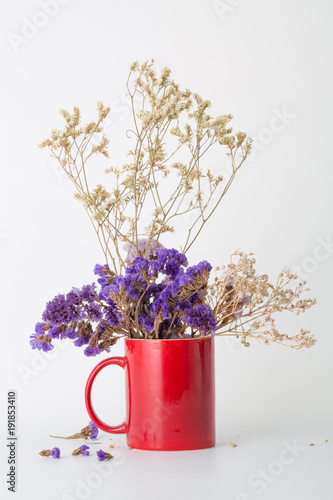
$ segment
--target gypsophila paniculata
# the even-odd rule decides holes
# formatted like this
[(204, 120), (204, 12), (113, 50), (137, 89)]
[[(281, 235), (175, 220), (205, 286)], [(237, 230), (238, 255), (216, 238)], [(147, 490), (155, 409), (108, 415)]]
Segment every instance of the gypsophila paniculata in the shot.
[[(56, 129), (39, 145), (49, 150), (76, 188), (75, 196), (83, 205), (92, 222), (105, 258), (105, 265), (97, 264), (94, 270), (98, 284), (92, 283), (55, 296), (46, 306), (41, 322), (37, 323), (30, 341), (32, 348), (49, 352), (57, 340), (71, 339), (76, 347), (83, 347), (85, 356), (94, 356), (107, 351), (122, 337), (153, 339), (187, 339), (211, 335), (234, 336), (246, 347), (252, 339), (266, 344), (272, 342), (296, 348), (313, 346), (315, 340), (308, 330), (301, 329), (299, 334), (294, 335), (278, 332), (276, 314), (283, 311), (289, 311), (298, 315), (315, 305), (315, 299), (303, 297), (308, 291), (305, 283), (287, 270), (282, 271), (273, 285), (267, 275), (259, 275), (254, 268), (255, 260), (251, 254), (236, 252), (231, 256), (229, 264), (216, 267), (213, 275), (211, 264), (204, 260), (190, 267), (186, 255), (226, 194), (251, 151), (251, 139), (242, 132), (234, 133), (230, 124), (233, 116), (226, 114), (214, 117), (208, 113), (212, 103), (187, 89), (183, 90), (172, 80), (170, 69), (165, 67), (158, 76), (152, 62), (132, 63), (126, 85), (131, 106), (133, 125), (126, 135), (131, 142), (127, 162), (120, 166), (109, 166), (105, 169), (106, 183), (91, 187), (88, 163), (98, 155), (107, 159), (109, 140), (103, 131), (111, 108), (99, 102), (97, 106), (97, 120), (82, 126), (80, 110), (75, 106), (72, 113), (60, 110), (66, 126), (61, 130)], [(214, 175), (205, 163), (206, 153), (213, 147), (221, 148), (231, 163), (228, 176)], [(184, 215), (190, 216), (180, 249), (164, 248), (161, 239), (174, 231), (177, 219), (184, 221)], [(74, 436), (94, 438), (86, 428)]]

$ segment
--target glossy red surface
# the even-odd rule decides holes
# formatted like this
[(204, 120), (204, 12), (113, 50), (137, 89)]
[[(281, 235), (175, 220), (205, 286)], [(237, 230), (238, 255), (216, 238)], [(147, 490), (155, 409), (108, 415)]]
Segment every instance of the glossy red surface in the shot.
[[(86, 406), (92, 421), (102, 430), (113, 433), (127, 433), (127, 443), (129, 447), (147, 450), (186, 450), (207, 448), (215, 445), (215, 384), (214, 361), (214, 338), (205, 338), (182, 340), (159, 340), (125, 339), (125, 357), (107, 358), (97, 365), (90, 375), (86, 387)], [(127, 417), (124, 423), (115, 427), (110, 426), (99, 420), (95, 413), (91, 404), (91, 387), (98, 372), (109, 364), (117, 364), (125, 369), (126, 383)]]

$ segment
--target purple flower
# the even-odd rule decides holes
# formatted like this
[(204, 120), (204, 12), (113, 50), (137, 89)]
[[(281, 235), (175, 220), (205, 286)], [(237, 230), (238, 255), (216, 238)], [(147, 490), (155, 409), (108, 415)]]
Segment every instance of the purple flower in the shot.
[(99, 276), (99, 279), (97, 280), (100, 285), (103, 286), (108, 284), (108, 280), (107, 277), (110, 273), (110, 269), (107, 263), (104, 265), (96, 264), (94, 270), (94, 274)]
[(211, 333), (214, 336), (217, 325), (212, 309), (206, 304), (198, 304), (190, 308), (184, 310), (184, 315), (181, 320), (186, 324), (204, 333), (204, 335)]
[(96, 346), (89, 346), (84, 349), (84, 354), (89, 357), (93, 357), (99, 354), (100, 354), (101, 350)]
[[(58, 294), (53, 300), (48, 302), (42, 317), (45, 322), (48, 322), (51, 327), (60, 326), (63, 324), (67, 324), (85, 319), (91, 314), (93, 315), (94, 319), (97, 318), (100, 313), (98, 304), (91, 305), (98, 298), (95, 284), (84, 285), (81, 290), (74, 288), (66, 295)], [(84, 301), (89, 304), (84, 305)], [(88, 309), (90, 305), (93, 309)]]
[[(56, 295), (53, 300), (49, 301), (42, 316), (43, 321), (36, 324), (35, 331), (30, 340), (32, 348), (47, 351), (53, 348), (52, 339), (72, 339), (75, 346), (80, 347), (85, 346), (84, 354), (90, 358), (110, 349), (122, 332), (122, 328), (127, 315), (130, 320), (126, 328), (132, 328), (134, 316), (138, 318), (138, 322), (143, 334), (152, 333), (158, 316), (158, 330), (155, 335), (161, 338), (177, 338), (180, 331), (186, 337), (185, 328), (189, 326), (203, 334), (214, 334), (216, 327), (214, 315), (209, 306), (205, 305), (206, 286), (211, 266), (206, 260), (189, 268), (186, 256), (174, 248), (167, 249), (156, 242), (151, 242), (147, 251), (148, 240), (140, 240), (138, 250), (131, 244), (128, 248), (128, 265), (123, 275), (116, 276), (107, 265), (95, 265), (94, 272), (98, 277), (99, 291), (94, 283), (85, 285), (81, 289), (73, 288), (69, 293)], [(236, 317), (241, 314), (243, 309), (248, 304), (249, 296), (243, 296), (235, 312)]]
[(71, 328), (67, 328), (66, 332), (67, 338), (72, 339), (76, 339), (78, 335), (78, 334), (75, 330)]
[(75, 449), (72, 453), (73, 456), (84, 455), (84, 456), (88, 456), (90, 455), (89, 446), (88, 446), (85, 444), (84, 444), (79, 447), (80, 448)]
[(98, 304), (93, 302), (91, 303), (90, 303), (85, 306), (85, 310), (89, 319), (94, 322), (97, 322), (101, 320), (103, 315), (101, 306)]
[(90, 452), (91, 451), (87, 451), (89, 450), (89, 446), (88, 446), (84, 444), (80, 446), (80, 447), (82, 454), (82, 455), (87, 456), (89, 456)]
[(53, 339), (66, 339), (68, 336), (67, 332), (66, 325), (61, 325), (61, 327), (56, 326), (51, 328), (48, 332), (49, 337)]
[(97, 299), (97, 294), (95, 289), (96, 287), (95, 283), (94, 283), (90, 285), (84, 285), (79, 293), (80, 295), (81, 300), (88, 302), (88, 303), (92, 302)]
[(172, 289), (172, 293), (174, 297), (179, 293), (179, 289), (183, 286), (185, 286), (194, 281), (196, 277), (201, 275), (203, 271), (207, 271), (209, 273), (213, 267), (206, 261), (202, 261), (197, 265), (189, 267), (185, 272), (182, 270), (178, 273), (173, 282)]
[(182, 269), (181, 266), (187, 267), (188, 263), (185, 255), (179, 252), (175, 249), (157, 249), (156, 252), (157, 259), (151, 261), (150, 267), (152, 272), (156, 274), (160, 272), (165, 275), (170, 276), (174, 278), (179, 272)]
[(108, 265), (101, 266), (100, 264), (96, 264), (94, 269), (94, 273), (99, 276), (98, 282), (101, 286), (101, 290), (99, 293), (99, 298), (108, 302), (110, 299), (110, 295), (112, 290), (110, 285), (112, 284), (115, 277), (115, 274), (110, 270)]
[(119, 295), (120, 291), (120, 288), (124, 287), (124, 277), (120, 275), (116, 277), (115, 278), (109, 288), (111, 289), (109, 290), (115, 294), (115, 295)]
[(60, 457), (60, 449), (58, 447), (54, 447), (51, 451), (51, 456), (56, 459), (59, 459)]
[(50, 323), (51, 326), (59, 326), (63, 323), (69, 322), (68, 316), (68, 312), (66, 306), (66, 301), (64, 295), (58, 294), (53, 300), (47, 303), (46, 308), (42, 316), (43, 320)]
[[(164, 339), (180, 339), (179, 335), (178, 337), (178, 331), (182, 328), (182, 324), (179, 318), (177, 317), (176, 317), (171, 320), (166, 320), (162, 323), (159, 334), (159, 338)], [(187, 335), (183, 334), (183, 338)]]
[(37, 322), (35, 326), (35, 333), (39, 335), (44, 335), (47, 328), (44, 328), (44, 325), (46, 325), (46, 323)]
[(132, 274), (139, 273), (142, 271), (148, 271), (149, 267), (149, 261), (148, 259), (143, 257), (144, 256), (139, 256), (134, 259), (134, 260), (131, 265), (126, 268), (126, 273), (128, 274)]
[(99, 461), (109, 460), (113, 458), (114, 458), (111, 454), (100, 449), (96, 452)]
[(70, 303), (77, 306), (79, 305), (81, 301), (80, 290), (77, 288), (73, 288), (66, 296), (66, 300)]
[(99, 294), (99, 299), (102, 300), (106, 301), (108, 303), (111, 301), (110, 297), (112, 290), (112, 285), (105, 285), (104, 287), (103, 285)]
[(99, 431), (97, 426), (91, 421), (89, 422), (90, 434), (90, 438), (92, 439), (96, 439)]
[(58, 339), (60, 337), (61, 333), (61, 331), (59, 327), (57, 325), (56, 327), (50, 328), (50, 330), (48, 332), (49, 337), (52, 339)]
[[(124, 250), (128, 252), (125, 261), (125, 265), (130, 265), (134, 260), (137, 256), (145, 254), (149, 240), (147, 239), (139, 239), (138, 242), (138, 251), (136, 251), (136, 246), (132, 243), (128, 243), (124, 246)], [(156, 256), (156, 250), (164, 248), (162, 244), (153, 239), (149, 242), (149, 248), (147, 254), (149, 260)]]
[(110, 300), (110, 306), (106, 308), (105, 309), (105, 317), (106, 321), (108, 321), (110, 325), (116, 328), (121, 324), (123, 320), (123, 316), (122, 314), (117, 308), (114, 302)]
[[(51, 343), (50, 337), (46, 336), (48, 335), (41, 336), (35, 333), (29, 337), (31, 338), (30, 343), (32, 349), (36, 349), (41, 350), (45, 352), (47, 352), (53, 349), (54, 347)], [(44, 338), (43, 339), (43, 340), (40, 339)], [(37, 339), (40, 338), (39, 340)]]
[(139, 322), (142, 326), (143, 328), (149, 332), (154, 332), (154, 318), (148, 316), (144, 314), (139, 314), (138, 317)]
[(154, 316), (161, 312), (163, 317), (163, 319), (169, 319), (170, 317), (170, 306), (169, 301), (172, 295), (171, 291), (172, 289), (171, 285), (167, 285), (159, 294), (155, 300), (153, 302), (151, 306), (151, 310)]
[[(139, 298), (148, 286), (146, 280), (141, 276), (140, 272), (136, 269), (136, 265), (135, 260), (133, 264), (133, 269), (127, 267), (126, 273), (123, 279), (123, 284), (125, 291), (130, 298), (135, 300)], [(142, 263), (138, 263), (140, 269)]]
[(104, 452), (101, 449), (97, 451), (97, 456), (99, 461), (104, 461), (106, 458), (106, 456)]
[(74, 341), (74, 345), (77, 347), (80, 347), (89, 343), (90, 337), (84, 337), (80, 336)]
[(251, 303), (251, 296), (246, 294), (240, 299), (239, 298), (236, 308), (235, 317), (238, 318), (240, 318), (241, 317), (243, 313), (243, 309)]

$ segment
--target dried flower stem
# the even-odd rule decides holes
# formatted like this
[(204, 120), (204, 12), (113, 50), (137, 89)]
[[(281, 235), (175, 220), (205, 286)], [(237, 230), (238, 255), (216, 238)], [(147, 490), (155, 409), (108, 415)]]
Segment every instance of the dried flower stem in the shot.
[[(106, 169), (106, 174), (112, 174), (113, 179), (110, 190), (99, 184), (92, 191), (89, 185), (87, 166), (88, 160), (98, 153), (108, 158), (107, 148), (109, 141), (102, 132), (104, 122), (111, 109), (98, 102), (98, 121), (79, 127), (81, 119), (79, 109), (75, 106), (73, 114), (60, 110), (66, 122), (65, 130), (53, 130), (50, 137), (41, 143), (41, 147), (48, 147), (52, 157), (56, 159), (76, 188), (76, 198), (82, 202), (94, 228), (106, 260), (117, 274), (123, 273), (125, 266), (119, 247), (119, 242), (131, 242), (138, 248), (138, 239), (144, 236), (148, 238), (147, 250), (152, 239), (158, 242), (161, 235), (175, 230), (171, 224), (175, 218), (191, 212), (198, 214), (189, 229), (183, 249), (185, 253), (192, 245), (232, 184), (237, 172), (251, 151), (251, 140), (242, 132), (232, 135), (232, 129), (228, 126), (233, 116), (225, 115), (213, 118), (207, 113), (210, 103), (188, 90), (182, 91), (170, 77), (170, 70), (166, 67), (158, 78), (153, 68), (153, 63), (132, 64), (126, 85), (130, 99), (134, 128), (127, 133), (135, 141), (128, 155), (133, 159), (121, 168), (113, 167)], [(218, 144), (226, 147), (232, 164), (232, 173), (227, 180), (201, 168), (202, 158), (210, 148)], [(152, 222), (145, 228), (141, 227), (140, 221), (148, 215)], [(171, 192), (163, 187), (168, 177), (174, 187)], [(206, 198), (202, 191), (204, 182), (208, 185), (209, 194)], [(225, 185), (214, 204), (213, 199), (224, 181)], [(164, 147), (166, 143), (174, 143), (172, 151), (167, 152)], [(152, 202), (154, 208), (152, 214), (146, 211)], [(179, 153), (183, 161), (176, 160)]]

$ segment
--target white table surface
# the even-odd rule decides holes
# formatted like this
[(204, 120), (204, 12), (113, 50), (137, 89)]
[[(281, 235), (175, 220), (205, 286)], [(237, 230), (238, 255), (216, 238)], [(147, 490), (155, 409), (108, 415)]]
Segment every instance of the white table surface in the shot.
[[(237, 429), (219, 429), (216, 447), (204, 450), (176, 452), (153, 452), (128, 449), (123, 435), (111, 435), (101, 432), (98, 441), (103, 444), (90, 445), (93, 455), (86, 457), (82, 456), (72, 457), (71, 452), (82, 444), (83, 440), (60, 440), (47, 437), (40, 430), (47, 427), (41, 423), (39, 429), (22, 429), (18, 437), (17, 490), (15, 494), (6, 491), (4, 473), (8, 467), (4, 451), (1, 458), (1, 499), (34, 500), (136, 499), (152, 499), (157, 500), (174, 499), (273, 500), (333, 500), (333, 442), (324, 443), (331, 437), (328, 428), (297, 431), (262, 431), (253, 428), (237, 433)], [(41, 457), (38, 453), (42, 448), (60, 447), (62, 456), (59, 460)], [(101, 448), (114, 454), (114, 459), (107, 462), (98, 462), (95, 451)], [(116, 448), (110, 449), (109, 443), (114, 443)], [(236, 447), (231, 446), (230, 441), (236, 443)], [(3, 446), (5, 436), (1, 436)]]

